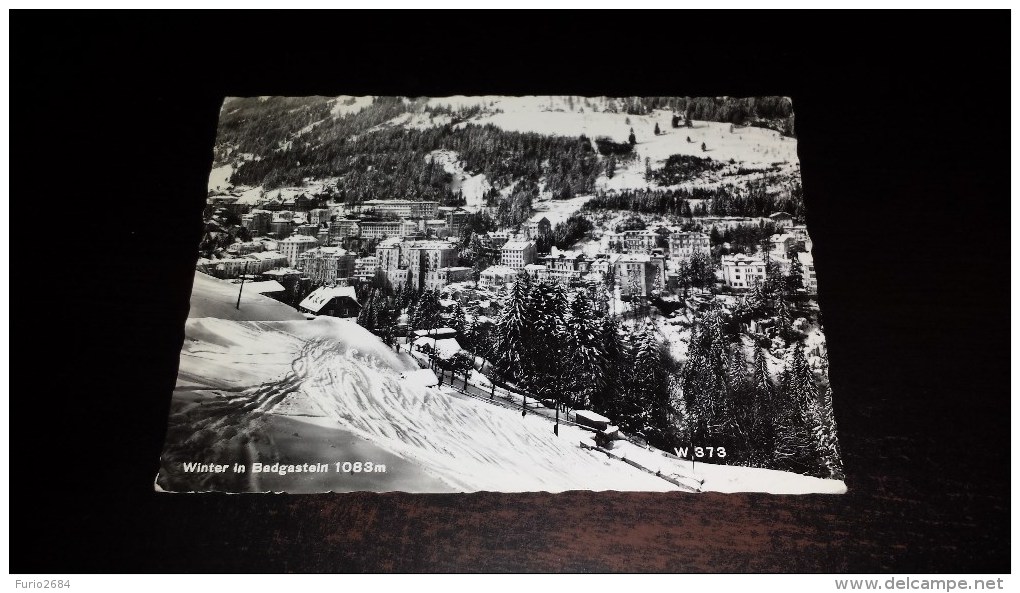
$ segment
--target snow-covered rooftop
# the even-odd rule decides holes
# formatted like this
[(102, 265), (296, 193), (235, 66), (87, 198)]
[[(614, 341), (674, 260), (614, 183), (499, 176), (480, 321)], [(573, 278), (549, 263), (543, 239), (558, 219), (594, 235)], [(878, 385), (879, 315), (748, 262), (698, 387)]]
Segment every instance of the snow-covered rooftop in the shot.
[(530, 246), (534, 246), (534, 242), (530, 241), (521, 241), (513, 240), (509, 241), (503, 245), (502, 250), (523, 250)]
[(481, 272), (481, 275), (486, 276), (513, 276), (517, 274), (517, 270), (508, 266), (498, 265), (494, 265), (487, 268)]
[(295, 234), (280, 241), (279, 243), (291, 244), (302, 243), (317, 243), (317, 239), (313, 237), (306, 235)]
[(258, 294), (262, 294), (285, 291), (285, 288), (280, 283), (274, 280), (267, 280), (269, 281), (246, 282), (243, 289)]
[(317, 313), (327, 304), (337, 297), (349, 297), (357, 303), (355, 288), (352, 286), (324, 286), (315, 290), (302, 301), (299, 306), (312, 312)]

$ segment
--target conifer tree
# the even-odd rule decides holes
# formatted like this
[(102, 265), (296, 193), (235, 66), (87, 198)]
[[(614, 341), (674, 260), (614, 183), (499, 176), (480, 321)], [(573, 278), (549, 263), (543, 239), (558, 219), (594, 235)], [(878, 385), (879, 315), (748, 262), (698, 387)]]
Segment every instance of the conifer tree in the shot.
[(466, 333), (467, 323), (464, 311), (458, 302), (455, 302), (451, 309), (448, 318), (449, 323), (451, 328), (457, 331), (458, 336), (464, 336)]
[(636, 139), (635, 134), (633, 128), (631, 128), (630, 131), (628, 139), (629, 144), (633, 146), (634, 145), (636, 144)]
[(606, 385), (605, 379), (607, 362), (603, 347), (601, 331), (588, 296), (584, 291), (578, 291), (570, 307), (570, 317), (568, 327), (568, 347), (569, 355), (565, 366), (570, 369), (570, 390), (574, 406), (586, 409), (591, 407), (593, 402)]
[(660, 128), (657, 122), (656, 123), (654, 129), (654, 135), (658, 136), (661, 133)]
[(373, 288), (367, 296), (357, 317), (357, 323), (366, 329), (372, 331), (376, 329), (376, 324), (374, 303), (375, 299), (375, 290)]
[(774, 424), (776, 415), (775, 404), (775, 389), (768, 366), (764, 350), (756, 343), (754, 353), (751, 393), (752, 400), (749, 427), (752, 448), (751, 455), (751, 461), (756, 465), (765, 467), (771, 464), (774, 447)]
[(635, 330), (631, 330), (624, 337), (622, 341), (622, 364), (619, 370), (622, 381), (619, 399), (618, 415), (619, 425), (625, 432), (636, 433), (642, 432), (645, 426), (645, 403), (643, 399), (643, 393), (637, 379), (638, 370), (636, 360), (641, 344), (640, 336)]
[(819, 454), (824, 465), (830, 477), (836, 479), (844, 479), (841, 456), (836, 435), (836, 428), (833, 407), (831, 386), (829, 386), (815, 404), (814, 409), (814, 418), (815, 422), (814, 433)]
[(794, 471), (818, 473), (820, 469), (815, 437), (812, 433), (814, 422), (812, 408), (817, 397), (812, 375), (805, 358), (802, 345), (796, 344), (788, 357), (776, 403), (774, 423), (776, 436), (773, 457), (778, 467)]
[(621, 414), (621, 402), (626, 379), (627, 360), (625, 346), (621, 340), (619, 321), (615, 315), (608, 315), (603, 318), (600, 330), (602, 349), (605, 359), (605, 370), (603, 374), (604, 386), (603, 390), (592, 394), (591, 407), (593, 411), (604, 415), (612, 419), (619, 425)]
[(522, 381), (529, 373), (526, 345), (530, 343), (531, 338), (532, 321), (528, 309), (526, 287), (524, 282), (516, 281), (507, 295), (497, 327), (495, 362), (500, 372), (515, 381)]

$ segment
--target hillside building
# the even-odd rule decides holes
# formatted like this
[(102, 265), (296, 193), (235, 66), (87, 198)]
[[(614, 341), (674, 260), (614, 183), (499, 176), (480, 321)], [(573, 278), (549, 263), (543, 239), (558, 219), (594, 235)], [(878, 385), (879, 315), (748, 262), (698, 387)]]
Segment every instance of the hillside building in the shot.
[(351, 286), (324, 286), (316, 289), (299, 304), (299, 308), (303, 311), (318, 315), (325, 315), (343, 318), (356, 318), (361, 308), (356, 298), (355, 288)]
[(536, 247), (533, 241), (528, 240), (524, 241), (509, 241), (502, 246), (501, 251), (501, 265), (518, 270), (524, 269), (525, 265), (535, 263), (536, 259)]
[(298, 267), (300, 255), (308, 250), (318, 246), (318, 241), (313, 237), (305, 235), (296, 234), (277, 242), (280, 252), (286, 257), (290, 267)]
[(766, 265), (761, 256), (749, 256), (744, 254), (722, 255), (721, 268), (724, 283), (732, 288), (743, 289), (752, 287), (755, 283), (764, 281), (766, 277)]

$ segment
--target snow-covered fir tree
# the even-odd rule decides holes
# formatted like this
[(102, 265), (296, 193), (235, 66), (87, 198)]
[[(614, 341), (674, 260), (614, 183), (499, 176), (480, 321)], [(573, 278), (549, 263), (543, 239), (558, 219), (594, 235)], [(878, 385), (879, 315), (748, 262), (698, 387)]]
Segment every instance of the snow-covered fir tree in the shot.
[(818, 396), (810, 369), (807, 364), (802, 345), (798, 343), (792, 348), (787, 360), (776, 399), (776, 408), (773, 420), (776, 435), (773, 458), (779, 468), (803, 472), (807, 471), (817, 473), (819, 458), (814, 436), (812, 432), (814, 424), (812, 409)]
[(529, 372), (526, 346), (532, 338), (532, 320), (529, 313), (525, 283), (518, 281), (513, 284), (504, 301), (504, 306), (496, 330), (496, 342), (495, 363), (502, 374), (515, 381), (522, 381)]
[(824, 392), (817, 400), (813, 407), (813, 414), (815, 425), (813, 430), (819, 454), (822, 461), (829, 473), (829, 477), (837, 479), (843, 479), (843, 466), (836, 433), (836, 426), (833, 407), (831, 385)]
[(575, 295), (570, 307), (570, 318), (567, 326), (568, 334), (568, 348), (569, 354), (566, 365), (569, 370), (568, 388), (572, 396), (572, 403), (576, 408), (589, 409), (597, 396), (606, 386), (606, 370), (607, 362), (603, 346), (603, 340), (600, 324), (593, 310), (587, 291), (578, 291)]

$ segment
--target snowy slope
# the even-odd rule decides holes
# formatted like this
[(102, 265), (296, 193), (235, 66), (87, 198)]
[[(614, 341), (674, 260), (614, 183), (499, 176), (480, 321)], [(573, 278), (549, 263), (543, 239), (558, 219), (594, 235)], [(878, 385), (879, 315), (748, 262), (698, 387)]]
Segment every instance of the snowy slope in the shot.
[[(522, 419), (519, 413), (427, 387), (410, 372), (418, 368), (405, 356), (398, 356), (367, 331), (352, 322), (321, 317), (313, 321), (257, 322), (198, 319), (188, 320), (186, 348), (182, 351), (180, 377), (192, 385), (231, 390), (230, 405), (218, 409), (233, 426), (253, 425), (266, 415), (291, 416), (322, 426), (332, 426), (404, 459), (457, 491), (559, 491), (575, 489), (612, 490), (674, 490), (670, 483), (577, 445), (587, 432), (564, 426), (559, 437), (553, 435), (551, 423), (534, 415)], [(215, 421), (194, 411), (189, 422)], [(192, 396), (193, 388), (179, 390), (182, 397)], [(289, 457), (287, 450), (278, 450), (274, 456)], [(336, 483), (330, 489), (343, 490), (343, 483)]]
[[(276, 320), (297, 320), (305, 318), (290, 306), (250, 290), (249, 287), (218, 279), (196, 270), (190, 302), (189, 318), (213, 317), (222, 319), (267, 321)], [(236, 307), (239, 292), (241, 295), (241, 309)]]
[[(548, 135), (573, 136), (585, 135), (591, 139), (601, 136), (607, 136), (619, 142), (626, 141), (630, 128), (635, 129), (637, 162), (628, 167), (621, 167), (613, 179), (602, 179), (599, 185), (605, 189), (641, 188), (649, 185), (644, 179), (644, 160), (649, 158), (653, 167), (660, 167), (667, 157), (675, 154), (692, 155), (726, 162), (732, 159), (749, 167), (759, 167), (775, 163), (784, 163), (783, 170), (792, 171), (798, 164), (797, 141), (772, 130), (753, 127), (737, 127), (731, 132), (729, 123), (696, 121), (692, 128), (671, 128), (671, 111), (659, 110), (647, 115), (605, 112), (608, 102), (605, 98), (590, 98), (591, 107), (585, 107), (583, 98), (575, 97), (571, 102), (565, 97), (502, 97), (486, 96), (474, 97), (457, 96), (429, 99), (431, 106), (448, 105), (455, 108), (461, 107), (482, 106), (484, 110), (480, 115), (471, 118), (468, 122), (481, 125), (491, 124), (509, 131), (530, 132)], [(661, 134), (656, 136), (653, 129), (658, 123)], [(707, 151), (701, 151), (701, 143), (706, 143)]]
[[(676, 489), (672, 484), (617, 460), (578, 445), (591, 434), (565, 425), (556, 437), (548, 420), (532, 415), (522, 418), (519, 413), (432, 387), (419, 379), (416, 365), (405, 355), (395, 353), (354, 322), (324, 317), (309, 321), (238, 321), (206, 318), (188, 320), (174, 409), (171, 424), (184, 421), (184, 435), (213, 429), (220, 436), (228, 426), (258, 447), (244, 449), (236, 437), (220, 439), (208, 455), (220, 460), (247, 450), (251, 460), (284, 460), (292, 463), (317, 462), (342, 440), (361, 451), (376, 452), (376, 459), (398, 460), (405, 468), (398, 477), (402, 488), (418, 491), (560, 491), (577, 489), (663, 491)], [(694, 475), (705, 480), (705, 489), (724, 491), (838, 491), (841, 485), (777, 472), (700, 464)], [(621, 442), (616, 451), (636, 460), (649, 456), (673, 467), (651, 467), (668, 473), (691, 474), (685, 465)], [(312, 491), (351, 489), (351, 484), (345, 475), (322, 476), (306, 485)], [(173, 467), (175, 459), (189, 459), (187, 443), (168, 442), (163, 465)], [(391, 490), (394, 484), (374, 475), (375, 481), (358, 483), (362, 489)], [(253, 490), (269, 487), (266, 482), (251, 482), (234, 488)], [(286, 482), (276, 478), (272, 488), (295, 490)]]

